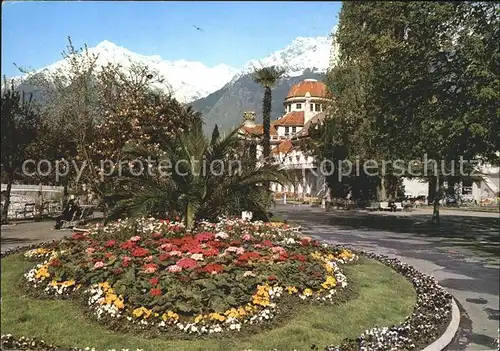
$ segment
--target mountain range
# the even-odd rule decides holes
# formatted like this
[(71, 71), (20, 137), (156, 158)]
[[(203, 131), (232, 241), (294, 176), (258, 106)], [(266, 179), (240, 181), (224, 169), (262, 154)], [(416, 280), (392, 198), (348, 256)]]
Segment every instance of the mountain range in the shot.
[[(331, 38), (325, 37), (298, 37), (283, 49), (272, 53), (267, 57), (250, 61), (241, 68), (237, 68), (224, 64), (208, 67), (202, 63), (183, 60), (170, 61), (164, 60), (159, 55), (147, 56), (139, 54), (106, 40), (89, 49), (89, 53), (97, 55), (97, 65), (104, 65), (111, 61), (127, 68), (136, 63), (147, 65), (153, 74), (165, 82), (159, 88), (166, 89), (182, 102), (191, 105), (195, 109), (203, 113), (206, 132), (211, 131), (216, 123), (221, 130), (227, 130), (241, 122), (243, 112), (247, 110), (256, 111), (258, 119), (262, 109), (263, 89), (251, 79), (251, 72), (256, 68), (274, 65), (286, 68), (286, 75), (277, 84), (273, 91), (273, 97), (271, 118), (278, 118), (284, 111), (282, 103), (291, 86), (307, 78), (321, 79), (329, 65), (332, 48)], [(66, 69), (69, 63), (66, 58), (36, 71)]]

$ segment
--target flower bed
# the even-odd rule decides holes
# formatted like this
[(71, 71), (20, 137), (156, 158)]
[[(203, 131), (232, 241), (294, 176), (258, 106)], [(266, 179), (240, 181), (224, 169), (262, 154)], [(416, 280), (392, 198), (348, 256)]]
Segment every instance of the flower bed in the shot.
[(280, 300), (286, 297), (323, 302), (332, 301), (337, 291), (348, 284), (338, 265), (355, 260), (357, 256), (344, 249), (335, 249), (306, 238), (299, 238), (289, 227), (241, 221), (225, 220), (217, 224), (201, 223), (196, 232), (188, 233), (180, 223), (150, 219), (141, 219), (114, 223), (103, 228), (97, 227), (85, 234), (75, 233), (69, 240), (54, 246), (29, 250), (24, 255), (27, 259), (44, 260), (26, 273), (25, 277), (32, 292), (41, 295), (69, 296), (74, 294), (83, 298), (95, 317), (114, 329), (153, 329), (157, 331), (180, 331), (190, 334), (210, 334), (240, 330), (245, 324), (258, 325), (271, 320), (280, 310)]
[[(437, 284), (436, 280), (395, 259), (390, 259), (384, 256), (363, 253), (351, 250), (343, 252), (351, 252), (357, 255), (363, 254), (370, 258), (375, 259), (387, 265), (408, 279), (414, 285), (418, 298), (413, 312), (402, 324), (386, 327), (378, 327), (365, 331), (359, 338), (346, 340), (339, 346), (328, 346), (324, 350), (342, 350), (346, 351), (363, 349), (368, 350), (417, 350), (424, 347), (439, 337), (447, 326), (451, 317), (451, 296)], [(20, 339), (2, 336), (2, 348), (25, 350), (31, 348), (36, 344), (36, 349), (45, 350), (62, 350), (55, 347), (46, 345), (43, 341)], [(306, 240), (303, 245), (298, 238), (293, 238), (295, 245), (301, 250), (311, 250), (313, 254), (315, 250), (333, 250), (340, 255), (343, 251), (339, 248), (332, 248), (321, 245), (312, 241)], [(259, 232), (265, 232), (262, 237), (263, 242), (268, 237), (275, 236), (275, 241), (286, 241), (291, 242), (287, 233), (280, 230), (276, 232), (269, 228), (265, 229), (259, 228)], [(45, 260), (50, 251), (39, 250), (30, 252), (27, 256), (39, 256), (44, 255)], [(75, 239), (80, 245), (89, 240), (78, 237), (67, 243), (59, 244), (58, 247), (62, 247), (74, 242)], [(66, 291), (83, 291), (83, 289), (76, 290), (77, 282), (61, 290)], [(288, 295), (288, 291), (283, 297), (292, 298), (301, 295), (306, 298), (304, 293), (297, 293)], [(90, 234), (99, 238), (99, 233)], [(221, 272), (211, 275), (215, 278)], [(47, 271), (51, 272), (52, 269), (50, 265)], [(46, 277), (48, 283), (52, 277)], [(272, 279), (266, 283), (272, 285)], [(183, 230), (177, 229), (181, 235)], [(278, 300), (270, 299), (271, 303)], [(223, 229), (218, 226), (213, 229)], [(43, 291), (40, 286), (37, 291)], [(26, 346), (27, 343), (32, 344), (33, 346)], [(221, 241), (232, 240), (228, 238)], [(74, 350), (82, 350), (75, 347)], [(315, 340), (311, 340), (312, 345)]]

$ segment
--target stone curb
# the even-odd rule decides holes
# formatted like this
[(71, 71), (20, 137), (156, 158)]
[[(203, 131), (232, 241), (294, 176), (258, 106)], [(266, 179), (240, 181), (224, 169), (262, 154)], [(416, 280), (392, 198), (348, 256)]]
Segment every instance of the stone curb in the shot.
[(447, 328), (443, 334), (436, 340), (431, 344), (421, 351), (442, 351), (451, 343), (454, 338), (459, 326), (460, 320), (460, 312), (454, 298), (452, 298), (452, 313), (451, 320)]

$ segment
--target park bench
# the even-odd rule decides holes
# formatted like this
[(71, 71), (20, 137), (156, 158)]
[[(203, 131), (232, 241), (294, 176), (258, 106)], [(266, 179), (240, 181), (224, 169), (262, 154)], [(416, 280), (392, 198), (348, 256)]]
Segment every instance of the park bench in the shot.
[(396, 202), (394, 203), (395, 207), (395, 211), (403, 211), (404, 208), (402, 202)]
[(379, 209), (384, 211), (385, 210), (389, 210), (389, 212), (392, 208), (389, 206), (389, 202), (380, 202), (379, 205)]
[(16, 218), (18, 218), (18, 216), (22, 216), (24, 219), (28, 218), (29, 215), (30, 218), (34, 218), (35, 207), (35, 203), (30, 202), (25, 204), (23, 209), (19, 210), (16, 210), (15, 215), (16, 213)]
[(371, 202), (370, 205), (365, 208), (366, 210), (371, 211), (375, 211), (379, 209), (380, 207), (380, 203), (378, 202)]

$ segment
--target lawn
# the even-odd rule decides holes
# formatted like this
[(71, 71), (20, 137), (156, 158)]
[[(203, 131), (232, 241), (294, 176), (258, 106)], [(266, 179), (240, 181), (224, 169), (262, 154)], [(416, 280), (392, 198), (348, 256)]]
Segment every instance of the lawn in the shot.
[(227, 337), (200, 338), (194, 341), (186, 340), (147, 339), (133, 334), (121, 334), (110, 331), (87, 318), (79, 305), (72, 301), (38, 300), (25, 296), (19, 289), (19, 283), (25, 270), (31, 268), (34, 264), (23, 260), (22, 255), (15, 255), (4, 258), (1, 263), (2, 281), (1, 329), (3, 334), (8, 333), (18, 336), (36, 337), (62, 347), (94, 347), (98, 350), (129, 348), (140, 348), (145, 350), (246, 350), (267, 350), (275, 348), (281, 350), (289, 350), (293, 348), (300, 350), (310, 349), (313, 343), (321, 349), (330, 344), (337, 344), (347, 337), (355, 337), (368, 328), (399, 323), (412, 313), (416, 297), (415, 292), (411, 284), (394, 271), (378, 262), (362, 258), (358, 264), (348, 265), (343, 268), (352, 289), (355, 289), (358, 296), (345, 303), (333, 306), (316, 306), (300, 305), (292, 318), (274, 328), (255, 335), (243, 337)]

